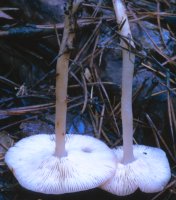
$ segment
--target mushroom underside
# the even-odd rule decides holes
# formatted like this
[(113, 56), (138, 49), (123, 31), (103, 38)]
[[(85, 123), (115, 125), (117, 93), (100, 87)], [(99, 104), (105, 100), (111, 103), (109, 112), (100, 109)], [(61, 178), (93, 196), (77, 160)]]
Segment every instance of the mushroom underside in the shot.
[(142, 192), (149, 193), (153, 193), (157, 192), (162, 191), (170, 179), (171, 175), (170, 168), (166, 155), (164, 151), (158, 148), (151, 147), (142, 145), (133, 145), (133, 149), (134, 153), (135, 161), (132, 162), (125, 165), (121, 163), (123, 156), (123, 146), (114, 149), (114, 153), (116, 154), (117, 164), (116, 172), (114, 176), (104, 184), (100, 188), (116, 195), (121, 196), (129, 195), (135, 192), (139, 188)]
[(14, 146), (9, 149), (5, 157), (5, 160), (8, 166), (12, 171), (14, 175), (22, 186), (27, 189), (37, 192), (48, 194), (59, 194), (68, 193), (86, 190), (94, 188), (99, 186), (109, 179), (115, 172), (115, 157), (111, 150), (102, 142), (94, 138), (89, 136), (73, 135), (66, 135), (66, 146), (67, 156), (61, 158), (54, 156), (55, 148), (55, 135), (40, 134), (40, 135), (31, 136), (23, 139), (18, 142)]

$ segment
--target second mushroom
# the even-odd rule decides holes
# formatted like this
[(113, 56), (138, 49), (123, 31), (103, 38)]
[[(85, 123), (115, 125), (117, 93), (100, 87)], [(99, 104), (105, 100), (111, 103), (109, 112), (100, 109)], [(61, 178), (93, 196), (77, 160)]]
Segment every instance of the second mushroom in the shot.
[(113, 0), (114, 8), (118, 24), (124, 24), (120, 31), (120, 34), (123, 39), (121, 41), (123, 61), (122, 72), (122, 86), (121, 109), (122, 120), (123, 142), (123, 147), (118, 147), (113, 150), (116, 155), (116, 159), (117, 165), (116, 170), (116, 174), (101, 187), (102, 189), (110, 192), (117, 195), (121, 196), (128, 195), (134, 192), (139, 188), (142, 192), (151, 193), (162, 191), (170, 179), (171, 175), (170, 168), (165, 152), (161, 149), (142, 145), (133, 145), (133, 124), (132, 101), (132, 85), (134, 66), (135, 58), (135, 54), (129, 50), (135, 48), (132, 37), (124, 3), (120, 0)]

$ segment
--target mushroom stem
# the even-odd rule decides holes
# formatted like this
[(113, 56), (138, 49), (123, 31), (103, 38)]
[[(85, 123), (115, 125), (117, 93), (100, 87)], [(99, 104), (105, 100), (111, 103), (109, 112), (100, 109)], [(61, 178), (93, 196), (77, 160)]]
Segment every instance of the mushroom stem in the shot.
[(123, 48), (122, 53), (123, 58), (122, 67), (122, 87), (121, 108), (122, 121), (123, 141), (123, 158), (122, 163), (125, 164), (129, 163), (133, 161), (134, 161), (133, 146), (133, 122), (132, 101), (132, 86), (133, 78), (134, 66), (135, 56), (134, 54), (130, 52), (130, 47), (135, 47), (134, 43), (133, 42), (127, 15), (126, 12), (125, 7), (122, 1), (123, 0), (113, 0), (113, 3), (117, 21), (118, 24), (124, 24), (121, 28), (120, 33), (123, 38), (121, 42), (122, 48)]
[(125, 50), (123, 50), (122, 53), (123, 57), (123, 61), (122, 78), (122, 88), (121, 107), (122, 122), (123, 140), (123, 163), (126, 164), (130, 162), (134, 161), (133, 148), (133, 121), (132, 102), (132, 87), (133, 67), (133, 63), (135, 59), (135, 57), (133, 53), (129, 53), (129, 51)]
[[(55, 125), (56, 141), (55, 156), (62, 157), (63, 157), (67, 155), (65, 148), (65, 144), (66, 124), (67, 102), (67, 95), (68, 75), (68, 70), (70, 54), (70, 50), (72, 49), (72, 46), (75, 34), (74, 33), (74, 23), (71, 23), (71, 17), (74, 17), (68, 8), (69, 13), (66, 13), (65, 16), (64, 29), (63, 36), (60, 48), (59, 55), (57, 62), (56, 69), (56, 110)], [(70, 8), (70, 6), (67, 7)]]

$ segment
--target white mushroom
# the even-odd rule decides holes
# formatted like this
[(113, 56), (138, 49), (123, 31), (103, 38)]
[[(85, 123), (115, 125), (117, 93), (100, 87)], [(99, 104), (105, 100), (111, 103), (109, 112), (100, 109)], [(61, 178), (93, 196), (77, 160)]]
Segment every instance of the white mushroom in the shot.
[(101, 187), (103, 189), (107, 191), (116, 195), (123, 196), (131, 194), (139, 188), (142, 192), (151, 193), (157, 192), (161, 191), (168, 182), (170, 178), (171, 174), (170, 173), (170, 169), (167, 158), (163, 150), (157, 148), (141, 145), (133, 145), (133, 151), (135, 160), (126, 164), (123, 163), (123, 147), (119, 147), (113, 150), (116, 155), (117, 163), (116, 174)]
[(101, 187), (103, 189), (117, 195), (121, 196), (128, 195), (134, 192), (139, 188), (141, 191), (149, 193), (158, 192), (163, 189), (170, 179), (171, 175), (170, 168), (165, 152), (160, 149), (141, 145), (133, 145), (133, 125), (132, 102), (132, 84), (134, 65), (135, 57), (134, 53), (128, 51), (129, 49), (128, 42), (133, 48), (134, 46), (128, 20), (122, 0), (113, 0), (114, 7), (118, 24), (124, 22), (123, 26), (120, 32), (124, 39), (121, 43), (124, 49), (122, 50), (123, 56), (122, 83), (122, 88), (121, 109), (122, 119), (123, 141), (123, 147), (118, 147), (113, 150), (116, 155), (117, 163), (116, 174)]
[(40, 134), (40, 135), (31, 136), (23, 139), (16, 143), (14, 147), (10, 148), (6, 156), (6, 161), (9, 167), (12, 171), (19, 182), (23, 187), (29, 190), (47, 194), (60, 194), (81, 191), (97, 187), (98, 186), (112, 176), (114, 172), (114, 157), (112, 153), (108, 147), (102, 142), (94, 138), (89, 136), (75, 135), (66, 135), (66, 147), (67, 156), (60, 158), (54, 155), (55, 149), (55, 136), (53, 135)]
[[(69, 15), (66, 12), (64, 31), (57, 64), (56, 89), (56, 110), (55, 131), (56, 135), (49, 135), (41, 134), (25, 138), (16, 143), (15, 146), (9, 149), (5, 157), (5, 161), (19, 182), (24, 188), (37, 192), (49, 194), (60, 194), (81, 191), (91, 189), (97, 187), (102, 184), (115, 173), (115, 157), (111, 150), (102, 142), (90, 136), (72, 135), (65, 135), (66, 129), (66, 118), (67, 102), (66, 104), (67, 92), (68, 69), (70, 52), (66, 47), (72, 45), (74, 34), (70, 29), (70, 25), (74, 26), (72, 19), (74, 12)], [(69, 0), (68, 12), (72, 12), (71, 9), (75, 10), (74, 4), (70, 6), (73, 1)], [(81, 1), (75, 1), (79, 3)]]

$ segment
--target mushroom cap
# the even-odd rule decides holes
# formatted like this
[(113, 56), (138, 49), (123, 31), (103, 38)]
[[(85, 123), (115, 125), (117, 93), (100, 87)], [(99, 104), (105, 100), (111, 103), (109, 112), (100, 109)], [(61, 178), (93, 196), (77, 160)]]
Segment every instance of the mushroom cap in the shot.
[(89, 136), (75, 135), (66, 135), (66, 146), (67, 156), (59, 158), (54, 155), (55, 151), (55, 135), (40, 134), (40, 135), (31, 136), (23, 139), (18, 142), (14, 146), (9, 149), (5, 157), (5, 161), (19, 182), (24, 188), (37, 192), (48, 194), (59, 194), (68, 193), (86, 190), (94, 188), (101, 185), (111, 177), (115, 172), (115, 165), (116, 161), (115, 156), (111, 150), (104, 143), (99, 140)]
[(101, 187), (102, 189), (114, 194), (121, 196), (132, 194), (134, 192), (139, 188), (142, 192), (151, 193), (159, 192), (163, 189), (170, 179), (171, 175), (170, 168), (166, 155), (164, 151), (158, 148), (151, 147), (142, 145), (133, 145), (133, 149), (134, 153), (135, 161), (132, 162), (125, 165), (121, 163), (123, 156), (123, 147), (119, 147), (115, 149), (113, 149), (117, 159), (117, 166), (115, 176), (114, 176), (104, 184)]

